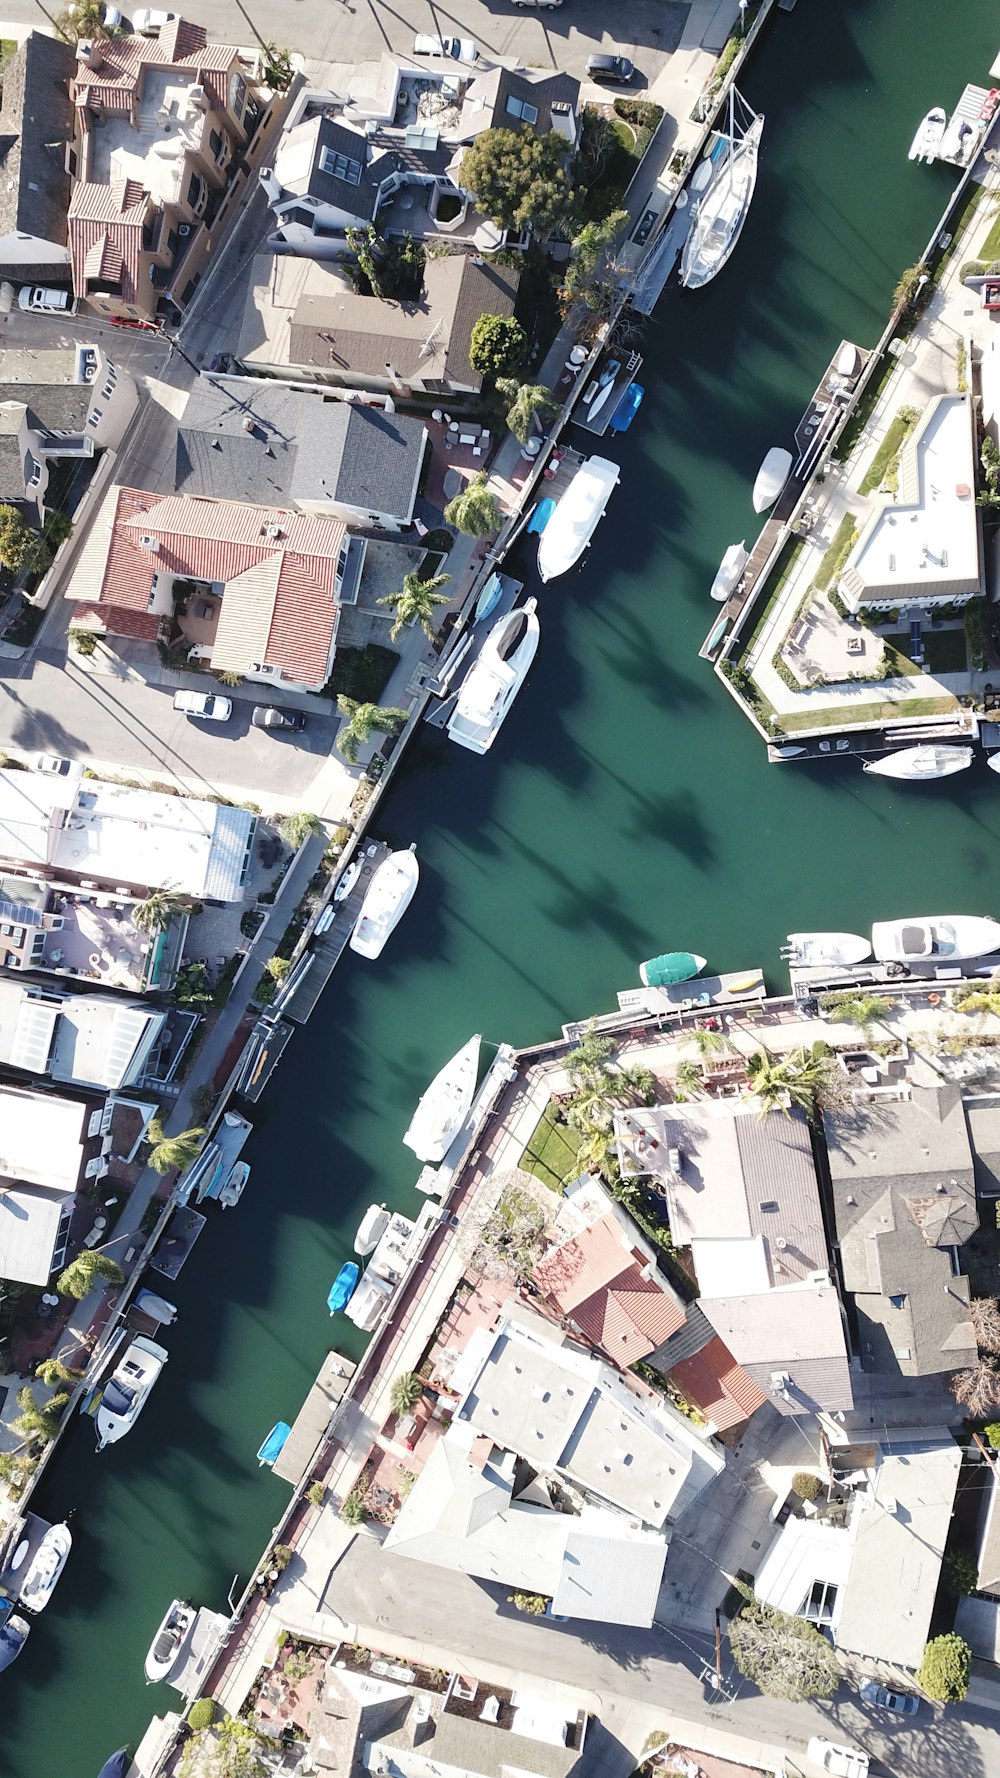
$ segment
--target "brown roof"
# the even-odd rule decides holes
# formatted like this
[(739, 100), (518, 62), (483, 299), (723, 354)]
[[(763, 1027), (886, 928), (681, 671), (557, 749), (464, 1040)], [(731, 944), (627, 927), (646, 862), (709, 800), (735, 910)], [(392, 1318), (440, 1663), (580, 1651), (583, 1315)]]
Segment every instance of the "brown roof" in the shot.
[(122, 301), (135, 302), (138, 283), (143, 230), (150, 203), (150, 198), (139, 181), (126, 178), (109, 183), (79, 182), (74, 185), (69, 212), (69, 244), (72, 262), (74, 291), (79, 298), (87, 294), (88, 280), (103, 280), (119, 285)]
[(98, 67), (78, 66), (74, 82), (77, 107), (130, 112), (141, 89), (144, 68), (148, 66), (188, 68), (201, 80), (217, 109), (226, 105), (225, 76), (239, 53), (234, 45), (207, 45), (205, 28), (178, 17), (166, 25), (154, 39), (135, 35), (100, 40), (94, 47), (101, 57)]
[(110, 604), (99, 604), (86, 602), (75, 605), (71, 620), (72, 627), (93, 627), (84, 624), (83, 620), (93, 616), (101, 622), (108, 633), (145, 641), (155, 641), (159, 632), (159, 619), (155, 614)]
[(685, 1307), (659, 1276), (646, 1276), (646, 1254), (629, 1246), (627, 1235), (612, 1214), (600, 1217), (575, 1236), (552, 1249), (534, 1268), (534, 1281), (562, 1315), (569, 1316), (590, 1341), (625, 1368), (644, 1357), (684, 1323)]
[(721, 1430), (737, 1425), (751, 1416), (768, 1399), (764, 1392), (736, 1362), (723, 1341), (716, 1337), (697, 1353), (674, 1366), (669, 1375), (684, 1396)]

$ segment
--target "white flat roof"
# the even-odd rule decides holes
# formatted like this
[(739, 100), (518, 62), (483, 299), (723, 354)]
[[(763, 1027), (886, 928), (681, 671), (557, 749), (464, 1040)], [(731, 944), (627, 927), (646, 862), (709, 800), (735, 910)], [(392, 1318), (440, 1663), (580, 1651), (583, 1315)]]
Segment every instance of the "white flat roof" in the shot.
[(162, 1010), (116, 997), (64, 994), (52, 989), (28, 990), (20, 981), (0, 976), (0, 1063), (66, 1082), (101, 1088), (119, 1088), (138, 1079), (167, 1016)]
[(48, 1283), (52, 1270), (54, 1253), (66, 1196), (29, 1187), (0, 1186), (0, 1276), (22, 1283), (42, 1285)]
[(922, 422), (904, 448), (900, 468), (900, 493), (865, 529), (844, 573), (850, 590), (871, 596), (881, 589), (918, 602), (922, 590), (939, 596), (952, 587), (961, 592), (979, 577), (978, 527), (975, 500), (975, 471), (968, 395), (943, 395), (930, 404)]
[(0, 1087), (0, 1176), (67, 1192), (75, 1190), (79, 1179), (85, 1127), (90, 1108), (79, 1102), (5, 1085)]

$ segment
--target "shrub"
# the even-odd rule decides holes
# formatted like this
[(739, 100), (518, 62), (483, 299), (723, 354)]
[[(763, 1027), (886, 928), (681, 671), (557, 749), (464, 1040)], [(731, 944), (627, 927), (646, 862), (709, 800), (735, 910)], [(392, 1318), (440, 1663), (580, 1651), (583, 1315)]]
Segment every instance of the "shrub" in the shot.
[(663, 107), (650, 101), (625, 97), (615, 97), (613, 105), (616, 115), (639, 129), (645, 129), (653, 133), (664, 116)]
[(310, 1504), (316, 1507), (322, 1507), (326, 1494), (326, 1489), (324, 1484), (318, 1480), (311, 1483), (306, 1492), (306, 1497)]
[(984, 1428), (984, 1433), (988, 1443), (993, 1449), (1000, 1450), (1000, 1422), (990, 1422)]
[(845, 603), (839, 592), (834, 588), (827, 594), (828, 602), (837, 615), (843, 620), (848, 619), (848, 611)]
[(214, 1720), (216, 1708), (215, 1700), (209, 1697), (202, 1697), (192, 1705), (188, 1718), (189, 1727), (195, 1732), (199, 1732), (211, 1726)]
[(978, 671), (984, 670), (986, 665), (986, 644), (987, 632), (982, 600), (976, 599), (967, 604), (965, 615), (965, 631), (971, 666)]
[[(331, 678), (325, 691), (332, 696), (346, 695), (360, 703), (377, 703), (399, 659), (398, 653), (393, 649), (377, 644), (370, 644), (364, 648), (338, 648)], [(436, 542), (434, 548), (444, 547)], [(451, 533), (446, 533), (452, 542)]]
[(367, 1509), (363, 1500), (358, 1491), (354, 1490), (345, 1498), (340, 1510), (340, 1516), (343, 1522), (352, 1527), (358, 1527), (367, 1520)]
[(469, 349), (469, 361), (477, 372), (493, 379), (512, 374), (520, 367), (526, 355), (527, 341), (523, 328), (512, 318), (483, 313), (472, 327)]
[(390, 1398), (393, 1411), (398, 1415), (409, 1413), (421, 1399), (423, 1391), (423, 1385), (419, 1376), (413, 1371), (399, 1373), (391, 1385)]
[(962, 1547), (945, 1553), (942, 1565), (942, 1579), (946, 1589), (952, 1595), (958, 1598), (970, 1595), (976, 1591), (978, 1576), (978, 1563), (972, 1552)]
[(808, 1472), (797, 1472), (793, 1476), (791, 1485), (792, 1489), (803, 1501), (815, 1501), (822, 1491), (822, 1482), (815, 1474)]
[(82, 656), (89, 657), (95, 653), (97, 640), (93, 631), (76, 628), (69, 628), (69, 640), (76, 653)]
[(270, 1566), (276, 1567), (281, 1574), (288, 1566), (294, 1553), (291, 1547), (286, 1544), (279, 1543), (274, 1545), (271, 1555)]
[(516, 1592), (508, 1596), (508, 1602), (513, 1604), (517, 1610), (531, 1616), (541, 1616), (545, 1614), (549, 1601), (548, 1596), (523, 1592)]
[[(439, 552), (446, 555), (453, 547), (455, 540), (453, 533), (444, 527), (439, 527), (428, 532), (422, 541), (425, 549), (430, 552)], [(379, 691), (383, 688), (379, 686)]]
[(968, 1691), (971, 1668), (971, 1651), (962, 1638), (953, 1632), (936, 1637), (927, 1643), (922, 1663), (917, 1675), (917, 1682), (928, 1697), (941, 1702), (956, 1702), (964, 1699)]

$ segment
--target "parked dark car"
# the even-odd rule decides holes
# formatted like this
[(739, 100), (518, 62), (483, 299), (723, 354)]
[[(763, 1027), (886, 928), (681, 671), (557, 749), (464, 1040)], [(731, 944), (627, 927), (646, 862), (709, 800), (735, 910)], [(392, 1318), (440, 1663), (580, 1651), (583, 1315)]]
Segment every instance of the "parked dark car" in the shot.
[(592, 80), (599, 83), (627, 83), (631, 81), (635, 71), (634, 63), (627, 57), (619, 55), (595, 54), (588, 58), (586, 69), (587, 76)]
[(298, 732), (306, 727), (306, 717), (302, 712), (271, 706), (258, 705), (254, 707), (252, 715), (252, 726), (269, 730), (290, 731)]

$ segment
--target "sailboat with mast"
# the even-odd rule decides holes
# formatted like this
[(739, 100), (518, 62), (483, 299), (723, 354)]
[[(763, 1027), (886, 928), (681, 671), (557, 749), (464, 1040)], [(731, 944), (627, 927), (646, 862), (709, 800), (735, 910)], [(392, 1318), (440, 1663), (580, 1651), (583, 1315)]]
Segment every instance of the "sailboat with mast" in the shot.
[(680, 283), (687, 288), (697, 288), (709, 282), (724, 267), (741, 233), (755, 188), (759, 151), (764, 119), (762, 114), (755, 114), (734, 86), (730, 89), (725, 129), (717, 132), (710, 154), (696, 169), (691, 181), (692, 220), (681, 258)]

